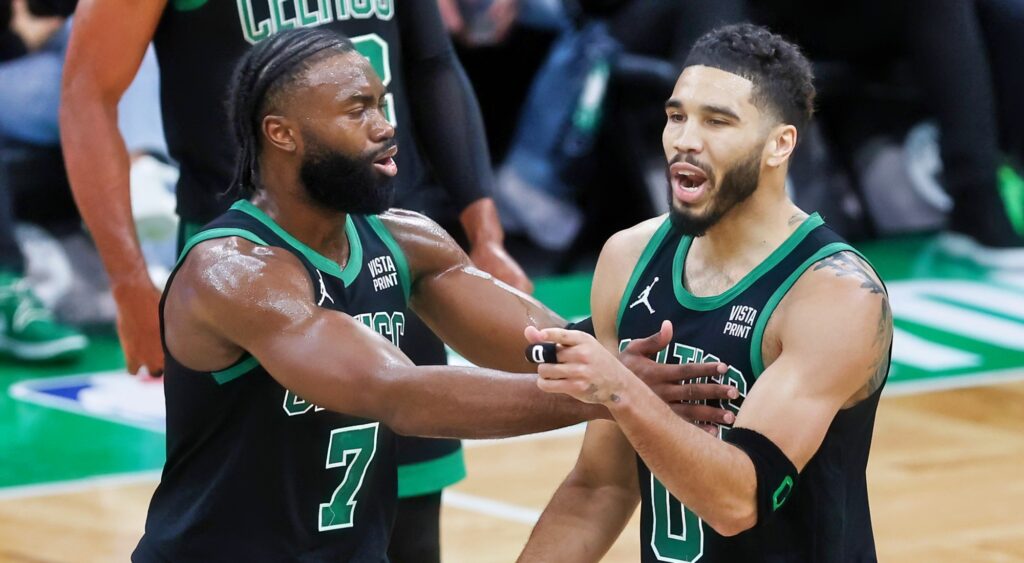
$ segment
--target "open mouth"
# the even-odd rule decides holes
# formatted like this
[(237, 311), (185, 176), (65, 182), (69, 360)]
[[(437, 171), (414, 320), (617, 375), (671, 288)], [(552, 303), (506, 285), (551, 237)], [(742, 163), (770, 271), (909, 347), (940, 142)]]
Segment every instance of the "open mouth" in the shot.
[(671, 165), (669, 170), (674, 195), (675, 199), (685, 203), (692, 203), (698, 200), (703, 193), (707, 190), (709, 182), (706, 173), (698, 167), (688, 163), (678, 162)]
[(380, 157), (373, 161), (374, 167), (381, 173), (393, 178), (397, 173), (398, 169), (394, 157), (397, 153), (397, 146), (393, 146), (380, 155)]

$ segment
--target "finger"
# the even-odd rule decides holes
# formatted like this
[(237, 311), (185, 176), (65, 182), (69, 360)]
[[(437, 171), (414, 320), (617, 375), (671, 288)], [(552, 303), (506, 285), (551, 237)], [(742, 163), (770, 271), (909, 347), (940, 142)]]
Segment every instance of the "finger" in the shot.
[(133, 356), (126, 354), (126, 368), (129, 374), (133, 375), (137, 375), (139, 371), (140, 365), (140, 361)]
[(672, 367), (678, 367), (678, 379), (682, 381), (697, 379), (702, 378), (712, 379), (724, 374), (728, 371), (728, 366), (720, 362), (712, 363), (693, 363), (681, 364)]
[(540, 343), (545, 342), (545, 338), (540, 330), (533, 326), (527, 326), (524, 331), (525, 338), (532, 344)]
[(558, 363), (557, 353), (556, 349), (557, 345), (553, 343), (542, 342), (528, 345), (525, 351), (526, 359), (531, 362), (536, 364), (549, 363)]
[(538, 388), (547, 393), (560, 393), (572, 396), (571, 392), (574, 388), (573, 384), (564, 380), (537, 378), (537, 384)]
[(659, 332), (647, 337), (633, 340), (626, 347), (625, 352), (639, 355), (647, 357), (655, 354), (669, 345), (672, 335), (672, 327), (671, 322), (666, 320), (661, 325)]
[(585, 343), (589, 340), (593, 340), (593, 337), (583, 332), (568, 330), (560, 328), (547, 328), (540, 331), (544, 341), (554, 342), (566, 346), (573, 346)]
[(718, 400), (728, 400), (738, 398), (738, 390), (734, 387), (729, 385), (709, 383), (707, 384), (699, 384), (691, 383), (680, 385), (666, 385), (659, 388), (660, 393), (673, 400), (697, 401)]
[(735, 422), (735, 414), (731, 411), (706, 405), (697, 405), (682, 403), (683, 404), (673, 405), (673, 411), (687, 420), (694, 422), (699, 422), (730, 425)]
[(564, 379), (570, 379), (579, 380), (587, 378), (587, 372), (586, 367), (578, 364), (567, 364), (563, 363), (553, 364), (546, 363), (538, 365), (538, 375), (542, 378), (551, 380)]

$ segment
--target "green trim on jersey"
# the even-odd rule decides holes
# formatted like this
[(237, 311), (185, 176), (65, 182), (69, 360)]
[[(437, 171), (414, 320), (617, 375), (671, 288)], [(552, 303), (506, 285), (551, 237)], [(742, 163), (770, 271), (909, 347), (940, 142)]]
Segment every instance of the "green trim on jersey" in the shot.
[(349, 287), (361, 271), (363, 250), (359, 236), (351, 216), (346, 217), (345, 233), (348, 237), (350, 247), (349, 258), (344, 268), (334, 261), (313, 250), (283, 229), (260, 209), (247, 200), (239, 200), (230, 208), (246, 213), (270, 229), (287, 243), (302, 254), (319, 270), (342, 280), (345, 287)]
[(398, 498), (404, 498), (414, 497), (437, 492), (466, 478), (466, 471), (462, 448), (451, 453), (432, 460), (399, 466), (397, 471), (398, 483)]
[(409, 302), (411, 291), (411, 274), (406, 256), (398, 243), (384, 224), (379, 217), (375, 216), (366, 216), (367, 222), (376, 233), (391, 252), (393, 256), (399, 271), (399, 278), (407, 305)]
[(671, 230), (672, 225), (670, 220), (667, 216), (648, 242), (645, 248), (633, 270), (629, 280), (622, 295), (619, 309), (616, 321), (616, 335), (621, 322), (622, 318), (626, 310), (628, 301), (631, 296), (636, 284), (646, 268), (649, 262), (656, 252), (664, 239)]
[(248, 373), (260, 365), (258, 360), (253, 356), (246, 352), (240, 360), (230, 367), (223, 370), (210, 372), (218, 384), (222, 385), (240, 377)]
[(754, 326), (750, 349), (753, 378), (758, 378), (764, 370), (764, 366), (762, 354), (762, 344), (763, 336), (767, 323), (775, 309), (791, 288), (807, 269), (815, 263), (827, 257), (843, 251), (852, 251), (863, 259), (863, 255), (847, 243), (835, 242), (824, 246), (817, 251), (792, 272), (789, 276), (775, 291), (769, 299), (760, 314)]
[(176, 267), (181, 265), (190, 250), (201, 242), (219, 238), (238, 237), (260, 245), (269, 246), (264, 240), (255, 234), (243, 229), (235, 228), (217, 228), (199, 232), (190, 237), (180, 252)]
[(200, 8), (209, 2), (209, 0), (173, 0), (172, 5), (175, 10), (181, 12), (194, 10)]
[(710, 311), (722, 306), (750, 287), (757, 280), (781, 261), (814, 229), (825, 223), (816, 212), (810, 216), (777, 248), (764, 260), (737, 283), (721, 294), (713, 296), (703, 297), (694, 296), (685, 288), (683, 281), (685, 260), (694, 237), (684, 237), (680, 240), (673, 263), (673, 285), (675, 294), (678, 301), (683, 307), (697, 311)]

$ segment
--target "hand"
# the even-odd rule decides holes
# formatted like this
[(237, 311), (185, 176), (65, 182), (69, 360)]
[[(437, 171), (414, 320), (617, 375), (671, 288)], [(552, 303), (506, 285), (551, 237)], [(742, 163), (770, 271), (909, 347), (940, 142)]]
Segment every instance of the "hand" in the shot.
[(508, 253), (503, 246), (504, 234), (496, 206), (491, 198), (481, 198), (467, 206), (460, 214), (460, 221), (470, 243), (470, 258), (478, 268), (489, 273), (506, 284), (526, 293), (532, 293), (533, 285), (522, 269)]
[(729, 367), (719, 361), (715, 363), (661, 364), (650, 358), (665, 348), (671, 343), (672, 325), (670, 321), (664, 321), (659, 332), (645, 338), (633, 340), (619, 355), (619, 361), (645, 383), (663, 400), (670, 404), (679, 416), (698, 425), (712, 434), (717, 434), (717, 424), (730, 425), (735, 421), (735, 416), (731, 411), (704, 404), (705, 401), (737, 399), (739, 395), (738, 390), (731, 385), (695, 382), (712, 380), (725, 373)]
[(128, 372), (134, 375), (139, 373), (140, 368), (144, 366), (151, 376), (159, 376), (163, 374), (164, 366), (164, 357), (161, 343), (159, 321), (159, 311), (160, 291), (146, 278), (114, 287), (113, 293), (117, 306), (117, 329), (125, 357)]
[(515, 288), (528, 294), (532, 293), (534, 288), (533, 284), (519, 265), (507, 252), (501, 242), (485, 242), (472, 245), (470, 251), (470, 258), (478, 268), (489, 273), (503, 282)]
[(586, 333), (556, 328), (539, 330), (532, 326), (525, 328), (525, 336), (530, 343), (553, 342), (557, 344), (558, 364), (545, 363), (538, 365), (538, 387), (545, 392), (567, 394), (582, 402), (607, 405), (619, 401), (623, 391), (635, 376), (592, 336)]

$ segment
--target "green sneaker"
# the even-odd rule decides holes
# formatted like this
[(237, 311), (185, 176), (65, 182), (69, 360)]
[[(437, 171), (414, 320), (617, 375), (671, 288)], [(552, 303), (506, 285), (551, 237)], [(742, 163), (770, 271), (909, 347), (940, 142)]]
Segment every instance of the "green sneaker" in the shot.
[(10, 273), (0, 273), (0, 353), (5, 353), (23, 361), (42, 361), (58, 359), (68, 359), (77, 355), (85, 349), (88, 343), (86, 337), (74, 329), (58, 323), (26, 284), (26, 280)]

